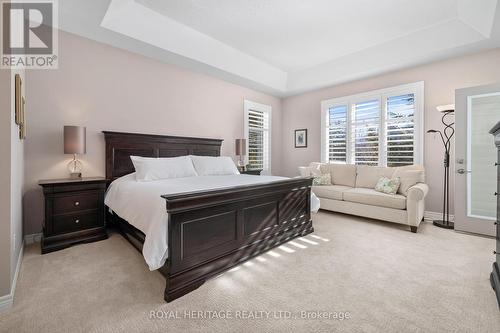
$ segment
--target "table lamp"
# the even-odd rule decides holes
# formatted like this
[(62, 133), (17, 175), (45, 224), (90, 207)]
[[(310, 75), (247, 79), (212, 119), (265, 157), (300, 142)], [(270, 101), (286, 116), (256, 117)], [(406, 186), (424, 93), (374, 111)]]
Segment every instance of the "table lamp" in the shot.
[(64, 154), (73, 154), (73, 159), (68, 164), (68, 170), (70, 173), (70, 178), (74, 179), (82, 177), (82, 163), (77, 158), (77, 154), (86, 154), (86, 127), (78, 126), (64, 126)]
[(238, 169), (240, 172), (245, 171), (245, 165), (243, 156), (247, 155), (246, 154), (246, 139), (236, 139), (235, 142), (235, 154), (239, 157), (237, 165), (238, 165)]

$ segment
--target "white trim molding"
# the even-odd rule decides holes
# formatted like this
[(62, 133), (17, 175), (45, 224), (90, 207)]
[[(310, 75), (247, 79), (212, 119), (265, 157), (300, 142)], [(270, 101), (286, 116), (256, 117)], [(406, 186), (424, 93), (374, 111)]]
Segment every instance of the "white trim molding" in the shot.
[(11, 290), (9, 294), (8, 295), (0, 296), (0, 313), (4, 311), (6, 311), (11, 308), (13, 304), (15, 291), (20, 270), (24, 253), (24, 241), (22, 245), (21, 243), (21, 249), (18, 258), (16, 266), (16, 270), (12, 281)]
[(424, 156), (423, 152), (424, 144), (424, 81), (416, 82), (375, 90), (347, 96), (338, 97), (321, 101), (321, 162), (325, 163), (329, 163), (328, 131), (329, 133), (329, 110), (334, 107), (345, 107), (347, 112), (346, 119), (346, 163), (355, 164), (354, 145), (354, 127), (353, 120), (354, 108), (356, 104), (365, 101), (377, 101), (379, 110), (379, 157), (378, 166), (386, 166), (387, 160), (387, 141), (385, 128), (387, 127), (386, 115), (388, 107), (387, 101), (390, 97), (407, 94), (414, 94), (414, 114), (413, 119), (414, 123), (413, 142), (413, 164), (424, 164)]
[(247, 153), (245, 157), (245, 164), (249, 163), (248, 156), (249, 158), (249, 132), (250, 128), (249, 123), (249, 114), (251, 110), (261, 112), (267, 115), (267, 128), (261, 129), (264, 133), (264, 138), (266, 138), (266, 132), (267, 134), (267, 139), (268, 140), (264, 139), (264, 167), (261, 175), (271, 175), (271, 171), (272, 149), (272, 107), (269, 105), (259, 103), (244, 99), (244, 137), (246, 140), (246, 149)]
[(34, 243), (41, 242), (42, 234), (43, 233), (34, 233), (36, 234), (32, 234), (26, 235), (24, 237), (24, 241), (25, 245), (29, 245)]
[[(439, 212), (425, 211), (424, 214), (424, 221), (427, 222), (433, 222), (433, 220), (441, 220), (443, 215)], [(449, 216), (451, 222), (455, 221), (454, 220), (454, 216), (455, 215), (451, 214)]]

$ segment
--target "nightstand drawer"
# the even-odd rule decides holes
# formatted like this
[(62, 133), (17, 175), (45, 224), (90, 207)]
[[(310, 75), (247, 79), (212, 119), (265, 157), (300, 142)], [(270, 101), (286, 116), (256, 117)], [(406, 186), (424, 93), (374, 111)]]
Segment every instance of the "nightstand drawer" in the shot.
[(99, 207), (99, 191), (88, 191), (90, 192), (85, 192), (69, 195), (54, 198), (53, 207), (53, 213), (56, 214), (68, 213), (87, 210), (98, 209)]
[(100, 220), (98, 215), (99, 213), (98, 210), (82, 214), (68, 214), (64, 215), (54, 216), (53, 223), (53, 233), (64, 233), (78, 231), (96, 227), (103, 226), (103, 224)]

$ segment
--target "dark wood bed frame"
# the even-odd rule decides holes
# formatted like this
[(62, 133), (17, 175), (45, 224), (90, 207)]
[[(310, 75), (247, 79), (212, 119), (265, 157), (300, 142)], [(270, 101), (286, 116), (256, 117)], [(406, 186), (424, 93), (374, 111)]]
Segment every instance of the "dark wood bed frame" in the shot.
[[(262, 253), (293, 238), (311, 233), (313, 229), (310, 210), (310, 195), (312, 179), (306, 178), (295, 178), (270, 183), (162, 196), (165, 200), (168, 219), (168, 260), (159, 270), (166, 279), (164, 299), (169, 302), (199, 287), (209, 278)], [(222, 140), (142, 134), (111, 132), (105, 131), (106, 153), (106, 176), (110, 181), (134, 171), (130, 156), (159, 157), (169, 157), (189, 155), (219, 156)], [(110, 214), (111, 224), (115, 224), (126, 239), (141, 252), (145, 235), (123, 219), (116, 215)]]

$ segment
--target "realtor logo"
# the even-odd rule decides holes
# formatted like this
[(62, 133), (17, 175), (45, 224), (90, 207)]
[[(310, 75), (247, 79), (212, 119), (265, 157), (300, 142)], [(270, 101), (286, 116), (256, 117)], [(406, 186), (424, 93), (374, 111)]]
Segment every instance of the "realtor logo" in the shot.
[(57, 2), (54, 0), (12, 0), (1, 2), (2, 31), (1, 36), (1, 45), (2, 49), (1, 58), (1, 68), (52, 69), (57, 69)]

